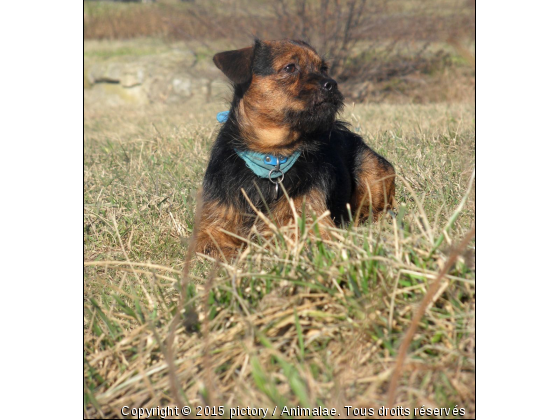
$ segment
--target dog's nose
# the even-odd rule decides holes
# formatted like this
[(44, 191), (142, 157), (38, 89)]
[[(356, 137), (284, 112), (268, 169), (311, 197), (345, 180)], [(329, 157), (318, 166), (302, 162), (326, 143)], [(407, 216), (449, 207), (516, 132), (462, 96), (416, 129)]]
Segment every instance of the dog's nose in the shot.
[(333, 79), (327, 79), (323, 82), (322, 87), (327, 91), (333, 91), (337, 86), (337, 82)]

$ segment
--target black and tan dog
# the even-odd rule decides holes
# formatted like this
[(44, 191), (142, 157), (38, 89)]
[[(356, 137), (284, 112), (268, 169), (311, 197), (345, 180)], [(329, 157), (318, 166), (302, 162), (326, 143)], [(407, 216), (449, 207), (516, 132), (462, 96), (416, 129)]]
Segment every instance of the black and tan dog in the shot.
[[(322, 219), (321, 231), (325, 232), (324, 225), (338, 226), (350, 220), (349, 205), (351, 216), (358, 221), (366, 219), (370, 213), (375, 220), (379, 214), (391, 206), (394, 198), (394, 169), (389, 162), (369, 148), (359, 136), (351, 132), (344, 123), (335, 120), (343, 105), (343, 97), (338, 89), (336, 81), (329, 77), (327, 64), (310, 45), (301, 41), (256, 41), (253, 47), (219, 53), (214, 56), (214, 63), (233, 83), (234, 95), (229, 114), (215, 141), (203, 184), (203, 200), (196, 251), (219, 255), (218, 248), (229, 258), (243, 245), (243, 241), (226, 232), (246, 239), (255, 223), (258, 229), (264, 229), (253, 208), (269, 216), (279, 227), (293, 222), (294, 212), (279, 182), (293, 201), (297, 213), (308, 215), (312, 212), (319, 216), (329, 211), (331, 216)], [(242, 193), (243, 188), (252, 205)]]

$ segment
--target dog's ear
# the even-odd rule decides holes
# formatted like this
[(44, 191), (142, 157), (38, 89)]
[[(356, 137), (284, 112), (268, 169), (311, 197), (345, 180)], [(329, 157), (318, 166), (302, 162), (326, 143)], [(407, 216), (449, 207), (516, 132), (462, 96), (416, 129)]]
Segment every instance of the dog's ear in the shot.
[(237, 84), (242, 84), (251, 80), (252, 72), (252, 65), (254, 49), (253, 47), (247, 47), (242, 49), (222, 52), (215, 55), (213, 58), (215, 65), (232, 81)]

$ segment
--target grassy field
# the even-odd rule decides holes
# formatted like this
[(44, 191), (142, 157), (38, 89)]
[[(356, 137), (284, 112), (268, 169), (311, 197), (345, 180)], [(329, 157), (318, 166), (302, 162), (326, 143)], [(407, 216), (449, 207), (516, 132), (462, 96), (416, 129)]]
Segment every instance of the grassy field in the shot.
[[(224, 406), (227, 418), (232, 407), (268, 407), (278, 418), (283, 407), (326, 407), (346, 416), (347, 408), (375, 408), (400, 406), (411, 409), (409, 417), (422, 417), (414, 408), (463, 409), (466, 417), (475, 416), (474, 332), (475, 294), (472, 241), (447, 272), (444, 264), (474, 224), (474, 106), (470, 103), (411, 105), (347, 105), (344, 116), (370, 145), (396, 166), (398, 210), (377, 223), (333, 231), (333, 242), (320, 241), (303, 225), (291, 228), (299, 230), (295, 241), (280, 228), (270, 241), (257, 237), (235, 261), (227, 265), (196, 255), (184, 285), (180, 277), (193, 225), (197, 194), (218, 125), (214, 114), (227, 108), (225, 103), (190, 104), (108, 108), (90, 105), (85, 108), (84, 229), (85, 276), (84, 281), (84, 376), (85, 386), (84, 417), (122, 417), (122, 406), (151, 408), (189, 405), (196, 415), (198, 406)], [(407, 330), (415, 327), (414, 314), (420, 308), (422, 316), (411, 341), (405, 345), (406, 360), (397, 356)], [(434, 295), (425, 309), (419, 304), (440, 272)], [(422, 418), (460, 418), (461, 414), (431, 411)], [(397, 385), (395, 394), (390, 384), (393, 377)]]

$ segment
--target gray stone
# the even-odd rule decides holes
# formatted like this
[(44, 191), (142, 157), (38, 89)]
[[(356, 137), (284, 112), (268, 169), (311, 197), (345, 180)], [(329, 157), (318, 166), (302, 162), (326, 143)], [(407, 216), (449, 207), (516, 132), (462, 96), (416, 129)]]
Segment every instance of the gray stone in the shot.
[(101, 83), (119, 83), (126, 87), (132, 87), (142, 84), (144, 80), (145, 70), (143, 66), (137, 63), (121, 62), (106, 62), (104, 63), (95, 63), (89, 67), (87, 77), (90, 84)]
[(173, 92), (178, 95), (188, 97), (192, 96), (192, 84), (191, 80), (184, 77), (174, 77), (172, 81)]
[[(182, 50), (174, 49), (167, 52), (142, 56), (114, 56), (109, 58), (87, 57), (84, 68), (84, 88), (92, 103), (105, 103), (109, 105), (114, 105), (126, 103), (136, 103), (141, 104), (150, 102), (171, 103), (182, 103), (193, 100), (207, 102), (217, 99), (222, 100), (224, 96), (228, 96), (230, 89), (225, 79), (209, 60), (197, 63), (194, 55)], [(220, 78), (221, 82), (217, 82), (216, 78)]]

